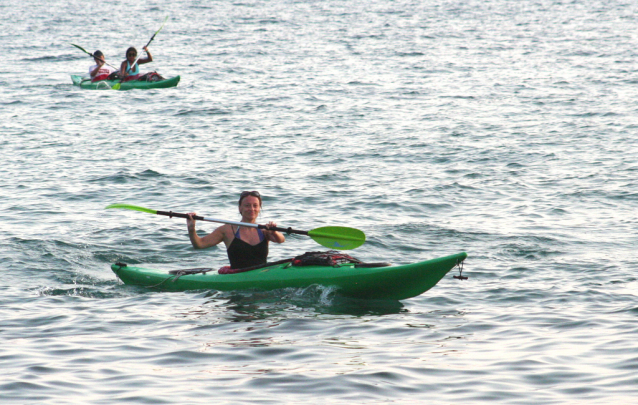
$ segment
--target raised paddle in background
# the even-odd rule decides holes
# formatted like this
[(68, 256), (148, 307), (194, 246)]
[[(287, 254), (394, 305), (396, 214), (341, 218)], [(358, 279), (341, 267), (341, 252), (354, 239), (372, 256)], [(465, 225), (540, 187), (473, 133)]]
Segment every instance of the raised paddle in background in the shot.
[[(102, 55), (95, 55), (83, 48), (79, 45), (74, 44), (70, 44), (72, 45), (91, 57), (95, 59), (96, 58), (98, 58)], [(114, 66), (108, 63), (104, 62), (104, 64), (109, 66), (116, 70), (118, 69)]]
[[(365, 234), (361, 231), (354, 228), (335, 226), (327, 226), (318, 228), (308, 231), (297, 230), (290, 228), (275, 227), (270, 229), (265, 225), (225, 220), (198, 216), (194, 216), (193, 219), (197, 220), (227, 224), (262, 229), (267, 229), (288, 234), (296, 234), (308, 236), (321, 245), (325, 247), (337, 250), (349, 250), (354, 249), (362, 245), (366, 239)], [(106, 207), (108, 209), (116, 208), (134, 210), (154, 214), (188, 219), (188, 214), (163, 211), (159, 211), (143, 207), (125, 204), (112, 204)]]
[(122, 81), (130, 80), (132, 80), (139, 77), (139, 65), (142, 64), (152, 62), (153, 60), (152, 56), (147, 48), (154, 39), (157, 34), (162, 30), (168, 19), (167, 15), (162, 25), (153, 35), (147, 43), (142, 49), (146, 51), (148, 57), (144, 59), (140, 60), (141, 55), (137, 55), (137, 51), (132, 47), (129, 48), (126, 53), (126, 60), (122, 62), (120, 70), (123, 78), (111, 88), (114, 90), (120, 90)]

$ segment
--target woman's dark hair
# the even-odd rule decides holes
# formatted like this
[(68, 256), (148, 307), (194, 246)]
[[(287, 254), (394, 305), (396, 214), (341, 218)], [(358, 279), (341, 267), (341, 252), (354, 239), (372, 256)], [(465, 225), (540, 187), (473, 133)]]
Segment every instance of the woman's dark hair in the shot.
[(259, 192), (257, 191), (243, 191), (240, 195), (240, 196), (238, 204), (240, 207), (243, 200), (243, 199), (249, 196), (252, 196), (258, 198), (260, 207), (262, 206), (262, 198)]
[(137, 51), (135, 47), (129, 47), (126, 52), (125, 57), (126, 58), (127, 58), (130, 51), (134, 52), (137, 56)]

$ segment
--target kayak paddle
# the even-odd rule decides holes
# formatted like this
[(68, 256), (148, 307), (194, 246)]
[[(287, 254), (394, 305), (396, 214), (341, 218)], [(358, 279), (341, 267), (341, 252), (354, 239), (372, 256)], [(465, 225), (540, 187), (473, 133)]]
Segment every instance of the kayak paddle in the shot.
[[(163, 28), (165, 24), (168, 19), (167, 15), (162, 25), (159, 30), (156, 31), (148, 42), (142, 49), (146, 48), (153, 41), (155, 37)], [(120, 90), (121, 86), (121, 80), (120, 82), (115, 84), (112, 88), (114, 90)], [(130, 68), (132, 69), (137, 63), (141, 56), (141, 52), (138, 56), (138, 57)]]
[[(235, 225), (282, 232), (289, 234), (295, 234), (306, 235), (310, 237), (316, 242), (325, 247), (338, 250), (349, 250), (354, 249), (360, 246), (364, 243), (366, 238), (363, 232), (354, 228), (335, 226), (327, 226), (314, 229), (309, 231), (295, 230), (291, 228), (284, 228), (278, 227), (270, 228), (265, 225), (201, 217), (202, 216), (194, 216), (193, 219), (197, 220)], [(173, 217), (188, 218), (187, 214), (154, 210), (152, 209), (126, 204), (110, 204), (106, 209), (116, 208), (134, 210), (148, 213)]]
[[(94, 58), (95, 58), (95, 55), (87, 51), (83, 48), (78, 45), (74, 44), (70, 44), (72, 45), (84, 52), (90, 56)], [(120, 70), (114, 66), (110, 64), (105, 62), (105, 64), (117, 70)]]

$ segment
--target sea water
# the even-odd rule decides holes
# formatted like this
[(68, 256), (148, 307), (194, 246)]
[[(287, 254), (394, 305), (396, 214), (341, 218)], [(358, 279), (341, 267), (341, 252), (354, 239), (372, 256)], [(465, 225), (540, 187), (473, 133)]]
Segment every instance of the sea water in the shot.
[[(247, 403), (631, 404), (638, 398), (638, 282), (636, 271), (638, 89), (637, 50), (638, 3), (627, 0), (445, 1), (381, 0), (155, 1), (107, 0), (102, 2), (5, 0), (0, 4), (0, 179), (0, 404), (226, 404)], [(223, 247), (195, 251), (190, 245), (184, 220), (103, 208), (115, 202), (239, 221), (237, 198), (242, 190), (259, 190), (265, 198), (260, 221), (309, 230), (322, 226), (350, 226), (364, 231), (368, 241), (350, 254), (363, 260), (404, 264), (467, 251), (462, 282), (449, 275), (423, 295), (403, 301), (365, 301), (346, 299), (333, 289), (317, 286), (302, 290), (166, 293), (121, 284), (108, 266), (117, 261), (157, 268), (218, 267), (228, 264)], [(108, 63), (119, 66), (129, 45), (141, 50), (168, 15), (168, 21), (149, 47), (155, 60), (140, 70), (181, 77), (178, 87), (158, 90), (92, 91), (73, 86), (69, 74), (87, 75), (92, 59), (70, 44), (104, 52)], [(270, 245), (271, 261), (324, 249), (309, 238), (290, 235), (283, 245)], [(198, 232), (209, 233), (218, 225), (199, 222)]]

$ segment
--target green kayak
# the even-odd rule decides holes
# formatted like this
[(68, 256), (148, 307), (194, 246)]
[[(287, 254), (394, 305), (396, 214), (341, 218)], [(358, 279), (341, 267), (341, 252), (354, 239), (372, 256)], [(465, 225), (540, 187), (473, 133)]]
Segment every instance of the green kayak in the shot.
[(273, 290), (283, 288), (303, 288), (315, 285), (337, 288), (338, 294), (349, 297), (368, 299), (383, 299), (402, 300), (420, 295), (434, 286), (451, 270), (456, 266), (460, 267), (467, 254), (463, 252), (457, 254), (416, 263), (396, 266), (385, 264), (343, 263), (332, 266), (320, 265), (310, 265), (298, 266), (288, 260), (269, 264), (258, 269), (232, 274), (219, 274), (217, 270), (209, 269), (188, 269), (171, 271), (129, 266), (123, 263), (111, 264), (112, 271), (126, 284), (150, 287), (165, 291), (178, 291), (208, 289), (223, 291), (255, 289), (262, 290)]
[[(176, 87), (180, 80), (180, 75), (163, 80), (150, 82), (146, 81), (133, 80), (121, 83), (121, 90), (140, 89), (150, 89)], [(115, 84), (120, 82), (117, 80), (105, 80), (96, 82), (92, 82), (84, 77), (77, 75), (71, 75), (71, 77), (73, 84), (79, 86), (84, 89), (99, 90), (110, 90)]]

